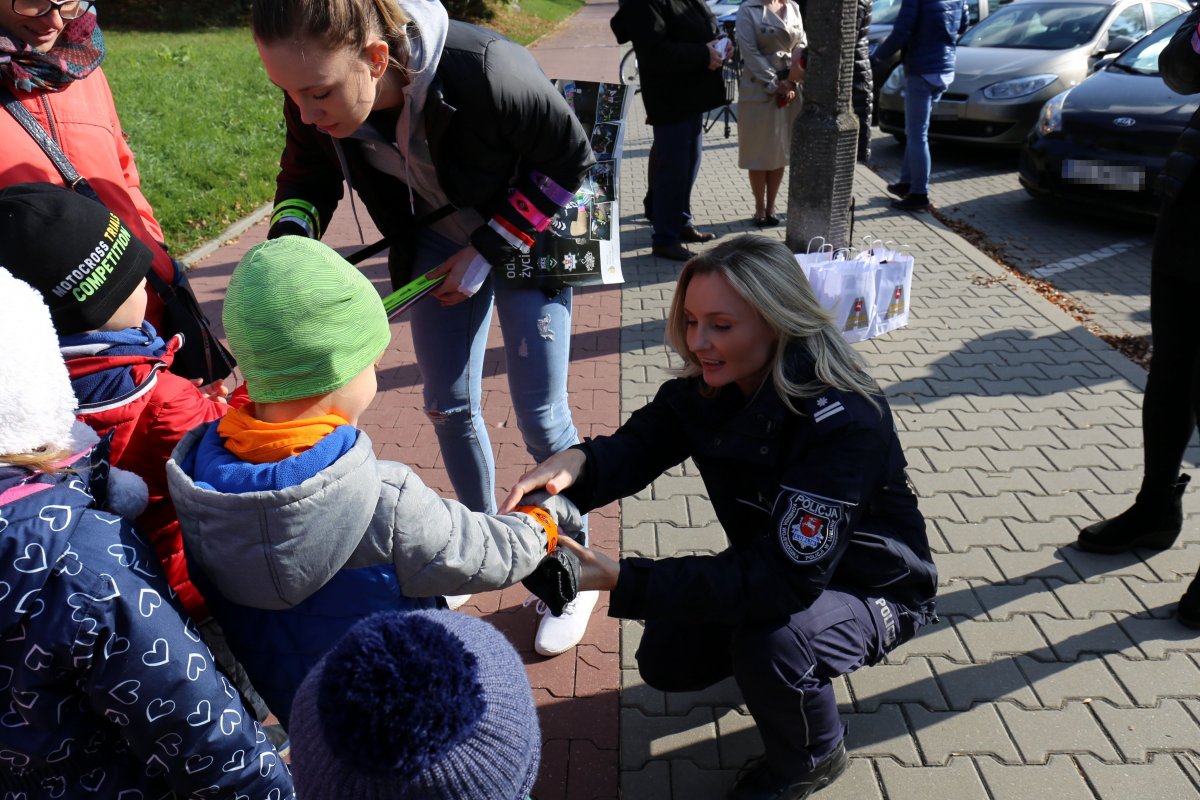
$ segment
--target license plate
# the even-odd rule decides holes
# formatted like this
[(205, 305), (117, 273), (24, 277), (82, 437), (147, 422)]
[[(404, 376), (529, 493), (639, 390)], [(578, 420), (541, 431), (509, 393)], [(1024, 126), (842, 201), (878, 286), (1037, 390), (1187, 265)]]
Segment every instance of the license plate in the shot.
[(1062, 178), (1069, 182), (1094, 186), (1100, 188), (1121, 191), (1143, 191), (1146, 185), (1145, 168), (1138, 166), (1112, 164), (1104, 161), (1067, 159), (1062, 162)]

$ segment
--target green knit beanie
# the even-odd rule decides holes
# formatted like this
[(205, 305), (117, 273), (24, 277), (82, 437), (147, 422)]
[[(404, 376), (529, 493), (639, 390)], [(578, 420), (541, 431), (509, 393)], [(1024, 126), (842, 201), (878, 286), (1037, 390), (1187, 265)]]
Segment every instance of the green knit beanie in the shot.
[(230, 347), (245, 378), (250, 398), (256, 402), (279, 402), (325, 394), (341, 387), (374, 363), (390, 343), (390, 328), (381, 298), (369, 280), (328, 246), (306, 237), (286, 236), (254, 246), (243, 257), (230, 279), (223, 310), (223, 320)]

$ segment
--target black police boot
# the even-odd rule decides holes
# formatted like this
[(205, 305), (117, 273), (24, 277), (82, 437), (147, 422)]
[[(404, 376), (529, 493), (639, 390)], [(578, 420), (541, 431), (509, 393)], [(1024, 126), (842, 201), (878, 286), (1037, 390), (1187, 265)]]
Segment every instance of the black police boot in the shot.
[(804, 800), (832, 783), (845, 772), (848, 766), (848, 758), (843, 742), (839, 742), (833, 753), (806, 774), (791, 782), (779, 778), (770, 770), (765, 757), (749, 761), (739, 773), (738, 779), (727, 796), (727, 800)]
[(1185, 626), (1196, 629), (1200, 629), (1200, 572), (1193, 579), (1187, 590), (1181, 598), (1177, 610), (1177, 617)]
[(1160, 550), (1170, 548), (1180, 533), (1183, 521), (1182, 496), (1191, 478), (1183, 474), (1175, 483), (1162, 487), (1142, 488), (1132, 506), (1114, 518), (1100, 521), (1084, 528), (1077, 539), (1077, 546), (1084, 551), (1106, 554), (1117, 554), (1138, 547)]

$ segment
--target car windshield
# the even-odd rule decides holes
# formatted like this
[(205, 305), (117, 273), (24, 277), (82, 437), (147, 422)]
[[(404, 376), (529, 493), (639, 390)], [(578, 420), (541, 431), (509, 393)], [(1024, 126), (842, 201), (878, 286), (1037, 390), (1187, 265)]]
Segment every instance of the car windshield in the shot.
[(1112, 6), (1072, 3), (1040, 3), (1018, 2), (999, 9), (965, 33), (958, 43), (962, 46), (1056, 50), (1065, 50), (1083, 45), (1093, 39)]
[(1120, 55), (1111, 66), (1118, 70), (1146, 75), (1159, 75), (1158, 64), (1159, 56), (1175, 32), (1186, 18), (1184, 14), (1160, 26)]
[(872, 24), (878, 23), (885, 24), (890, 24), (894, 23), (899, 13), (901, 5), (901, 0), (872, 0), (871, 19)]

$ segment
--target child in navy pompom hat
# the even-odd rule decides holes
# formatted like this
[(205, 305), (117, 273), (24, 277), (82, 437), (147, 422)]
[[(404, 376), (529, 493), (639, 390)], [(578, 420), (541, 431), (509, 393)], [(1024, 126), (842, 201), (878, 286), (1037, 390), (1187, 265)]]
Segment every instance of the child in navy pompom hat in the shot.
[(293, 773), (299, 795), (307, 800), (329, 800), (351, 797), (361, 800), (526, 800), (535, 781), (540, 760), (540, 730), (530, 687), (520, 657), (506, 638), (486, 621), (445, 610), (377, 613), (355, 625), (307, 675), (294, 699), (290, 728)]

